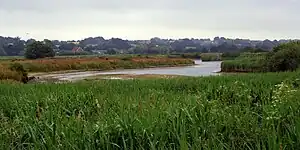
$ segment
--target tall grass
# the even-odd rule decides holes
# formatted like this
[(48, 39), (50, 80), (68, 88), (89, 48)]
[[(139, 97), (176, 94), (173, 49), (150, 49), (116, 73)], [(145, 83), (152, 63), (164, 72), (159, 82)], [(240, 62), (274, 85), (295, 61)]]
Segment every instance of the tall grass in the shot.
[(265, 63), (267, 53), (242, 53), (242, 54), (233, 60), (226, 60), (222, 62), (221, 67), (222, 72), (266, 72), (267, 70), (265, 64), (266, 66), (266, 61)]
[(299, 72), (295, 73), (282, 73), (250, 74), (246, 75), (197, 78), (185, 78), (150, 80), (107, 81), (58, 84), (0, 84), (0, 145), (2, 149), (130, 149), (256, 149), (297, 149), (300, 145), (300, 102), (299, 81)]
[(221, 53), (201, 53), (200, 57), (201, 55), (201, 60), (204, 61), (221, 61), (222, 59)]

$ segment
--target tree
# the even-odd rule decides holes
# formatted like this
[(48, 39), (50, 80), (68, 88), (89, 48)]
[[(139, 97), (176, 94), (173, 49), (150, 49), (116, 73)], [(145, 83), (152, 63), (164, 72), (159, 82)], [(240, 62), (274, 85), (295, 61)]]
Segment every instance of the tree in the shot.
[(300, 42), (292, 42), (290, 43), (282, 44), (274, 48), (273, 51), (268, 54), (267, 66), (270, 72), (271, 71), (275, 72), (280, 71), (293, 71), (297, 69), (299, 67), (300, 63)]
[(25, 47), (24, 46), (24, 42), (20, 41), (16, 41), (15, 43), (10, 43), (3, 46), (5, 47), (3, 47), (7, 55), (12, 56), (16, 56), (20, 54), (20, 52), (21, 52), (23, 51)]
[(32, 43), (27, 45), (26, 48), (25, 54), (25, 58), (31, 59), (35, 59), (49, 57), (54, 57), (55, 55), (55, 53), (52, 48), (50, 44), (46, 42), (45, 42), (36, 41)]
[(61, 50), (67, 50), (71, 51), (75, 46), (76, 48), (76, 44), (72, 43), (64, 42), (62, 42), (59, 48)]

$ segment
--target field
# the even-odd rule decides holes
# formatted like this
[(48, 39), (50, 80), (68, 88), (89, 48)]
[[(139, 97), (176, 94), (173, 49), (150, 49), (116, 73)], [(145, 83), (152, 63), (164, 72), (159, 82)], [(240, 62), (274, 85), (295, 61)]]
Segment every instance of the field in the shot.
[(222, 62), (221, 68), (222, 72), (265, 72), (267, 71), (264, 65), (265, 65), (265, 62), (267, 53), (242, 53), (242, 54), (233, 60), (226, 60)]
[(292, 73), (269, 73), (261, 74), (229, 75), (213, 77), (194, 78), (184, 77), (168, 79), (105, 80), (97, 81), (84, 81), (75, 83), (55, 84), (36, 84), (0, 83), (0, 143), (1, 149), (138, 149), (258, 149), (297, 149), (300, 145), (300, 104), (299, 79), (300, 71)]

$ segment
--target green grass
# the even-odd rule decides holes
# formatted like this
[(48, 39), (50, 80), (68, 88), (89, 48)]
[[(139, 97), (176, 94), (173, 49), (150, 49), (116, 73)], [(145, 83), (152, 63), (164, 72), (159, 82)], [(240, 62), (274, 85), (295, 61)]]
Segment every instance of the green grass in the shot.
[(15, 59), (24, 59), (24, 57), (22, 56), (0, 56), (0, 61), (8, 60)]
[(299, 83), (295, 82), (300, 73), (295, 71), (294, 73), (278, 73), (235, 75), (229, 75), (216, 77), (143, 80), (127, 80), (123, 81), (109, 80), (93, 82), (84, 82), (60, 84), (22, 84), (0, 83), (0, 149), (135, 149), (254, 149), (297, 149), (300, 145), (300, 100)]
[(266, 72), (265, 62), (267, 53), (243, 53), (239, 55), (241, 56), (236, 57), (234, 60), (226, 60), (222, 62), (221, 67), (222, 72)]
[(201, 53), (200, 57), (201, 55), (201, 60), (204, 61), (221, 61), (222, 60), (221, 53)]

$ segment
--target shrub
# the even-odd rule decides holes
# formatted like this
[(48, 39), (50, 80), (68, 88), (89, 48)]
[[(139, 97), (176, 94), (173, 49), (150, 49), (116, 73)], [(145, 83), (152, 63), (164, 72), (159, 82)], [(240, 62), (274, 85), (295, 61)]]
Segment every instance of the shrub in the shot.
[(222, 71), (227, 72), (241, 72), (239, 71), (248, 72), (271, 72), (290, 71), (294, 71), (299, 67), (300, 63), (300, 42), (292, 42), (288, 43), (282, 44), (276, 47), (274, 47), (273, 51), (269, 52), (247, 53), (243, 53), (232, 61), (224, 61), (222, 64)]
[(286, 71), (294, 71), (299, 67), (300, 61), (300, 42), (290, 42), (292, 43), (288, 43), (280, 45), (279, 46), (274, 48), (273, 52), (268, 53), (267, 66), (270, 72)]
[(0, 80), (12, 80), (19, 81), (25, 83), (28, 81), (27, 78), (27, 74), (24, 74), (19, 71), (15, 70), (17, 69), (10, 68), (6, 66), (2, 65), (0, 65)]
[(28, 81), (28, 74), (27, 72), (21, 64), (17, 63), (12, 63), (14, 64), (11, 64), (9, 69), (16, 72), (21, 76), (21, 80), (23, 83), (27, 83)]

